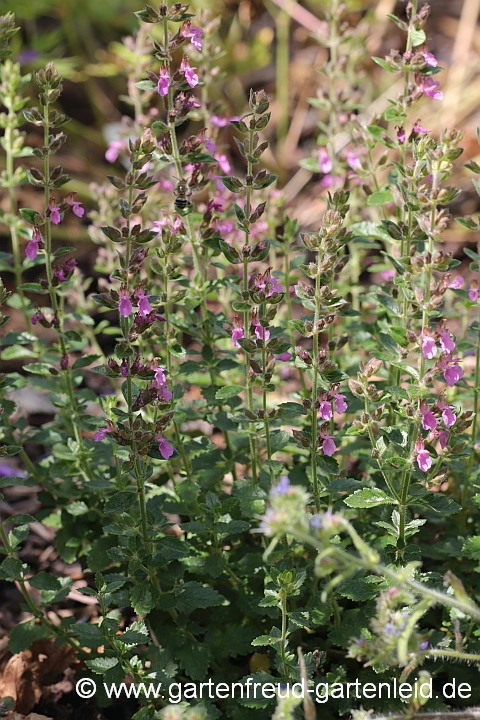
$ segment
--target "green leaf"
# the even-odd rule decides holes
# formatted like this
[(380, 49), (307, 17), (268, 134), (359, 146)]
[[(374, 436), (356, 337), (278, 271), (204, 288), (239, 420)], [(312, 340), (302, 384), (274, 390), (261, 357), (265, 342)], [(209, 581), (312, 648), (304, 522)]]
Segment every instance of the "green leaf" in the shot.
[(99, 625), (90, 623), (77, 623), (71, 627), (71, 632), (80, 640), (82, 647), (97, 648), (105, 643), (105, 637)]
[(175, 600), (175, 605), (179, 611), (190, 612), (196, 609), (212, 607), (222, 605), (225, 599), (224, 597), (210, 586), (205, 586), (198, 582), (194, 581), (190, 581), (183, 584), (181, 594)]
[(367, 201), (367, 205), (372, 206), (377, 206), (384, 205), (388, 203), (393, 203), (393, 193), (389, 190), (380, 190), (369, 195)]
[(424, 30), (420, 28), (418, 29), (415, 28), (411, 30), (411, 36), (413, 48), (423, 44), (426, 40), (426, 35)]
[(47, 363), (29, 363), (31, 364), (24, 365), (23, 369), (31, 373), (45, 376), (50, 377), (52, 376), (50, 371), (53, 366)]
[(103, 674), (115, 667), (119, 662), (118, 658), (103, 657), (99, 657), (92, 660), (86, 660), (85, 665), (93, 672), (97, 674)]
[(73, 365), (72, 370), (83, 368), (91, 364), (95, 361), (101, 357), (98, 355), (87, 355), (77, 359)]
[(365, 488), (355, 492), (343, 501), (350, 507), (357, 508), (369, 508), (387, 504), (397, 504), (397, 500), (393, 498), (383, 491), (381, 490), (369, 488)]
[(378, 65), (388, 72), (395, 73), (399, 71), (385, 60), (381, 58), (372, 56), (372, 60)]
[(218, 400), (223, 400), (231, 398), (239, 395), (239, 393), (243, 392), (245, 388), (240, 385), (232, 385), (230, 386), (226, 386), (221, 388), (216, 392), (215, 397)]
[(55, 591), (60, 590), (62, 586), (60, 582), (57, 578), (50, 574), (42, 571), (33, 577), (28, 580), (29, 584), (33, 587), (39, 590), (51, 591)]
[(84, 501), (71, 501), (65, 508), (66, 512), (73, 516), (80, 516), (85, 514), (90, 510)]
[(116, 492), (104, 505), (104, 513), (121, 513), (132, 507), (136, 496), (135, 493), (128, 491)]
[(130, 596), (132, 607), (137, 615), (146, 616), (154, 608), (155, 604), (153, 597), (151, 586), (148, 582), (145, 581), (137, 584), (133, 589)]
[(275, 431), (271, 433), (270, 438), (271, 452), (272, 454), (280, 450), (290, 443), (292, 439), (289, 433), (285, 431), (281, 430), (279, 431)]
[(43, 625), (36, 624), (36, 620), (34, 619), (15, 626), (9, 633), (9, 648), (12, 653), (15, 654), (19, 653), (31, 647), (32, 644), (38, 640), (53, 636), (53, 632), (51, 631)]

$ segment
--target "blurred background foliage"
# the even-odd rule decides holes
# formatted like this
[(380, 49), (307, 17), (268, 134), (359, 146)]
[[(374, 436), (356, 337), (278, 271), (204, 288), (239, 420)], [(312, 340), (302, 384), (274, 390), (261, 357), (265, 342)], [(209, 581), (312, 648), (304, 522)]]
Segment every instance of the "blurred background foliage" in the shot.
[[(273, 100), (271, 149), (266, 158), (272, 169), (280, 175), (281, 184), (287, 187), (287, 197), (298, 205), (298, 217), (302, 222), (302, 197), (307, 205), (311, 202), (312, 177), (298, 167), (298, 163), (315, 149), (319, 111), (307, 101), (322, 86), (321, 68), (328, 58), (328, 51), (321, 42), (326, 33), (324, 19), (329, 0), (255, 0), (193, 0), (191, 7), (200, 17), (195, 22), (202, 25), (211, 17), (221, 17), (218, 34), (224, 50), (219, 62), (221, 72), (212, 80), (209, 92), (230, 115), (242, 113), (250, 86), (266, 89)], [(76, 180), (74, 188), (86, 198), (93, 197), (89, 181), (102, 182), (106, 172), (105, 152), (109, 135), (108, 127), (131, 113), (131, 107), (121, 99), (127, 88), (126, 65), (136, 61), (123, 39), (134, 32), (138, 25), (133, 13), (144, 5), (137, 0), (0, 0), (0, 12), (13, 11), (23, 30), (15, 38), (15, 55), (27, 73), (53, 60), (66, 80), (62, 108), (70, 117), (65, 165)], [(429, 24), (429, 46), (447, 72), (442, 74), (443, 103), (426, 103), (423, 123), (435, 132), (447, 127), (457, 126), (465, 132), (465, 161), (479, 154), (474, 131), (479, 122), (480, 31), (478, 27), (480, 0), (434, 0)], [(358, 58), (358, 85), (361, 91), (361, 103), (368, 117), (385, 110), (387, 95), (394, 96), (396, 77), (385, 73), (370, 60), (371, 55), (383, 56), (392, 48), (401, 49), (404, 40), (401, 33), (387, 17), (388, 13), (405, 14), (404, 0), (346, 0), (348, 22), (356, 31)], [(466, 205), (461, 214), (474, 211), (475, 207), (470, 204), (469, 179), (465, 177)], [(231, 154), (234, 160), (237, 153), (230, 135)], [(455, 228), (457, 242), (462, 229)]]

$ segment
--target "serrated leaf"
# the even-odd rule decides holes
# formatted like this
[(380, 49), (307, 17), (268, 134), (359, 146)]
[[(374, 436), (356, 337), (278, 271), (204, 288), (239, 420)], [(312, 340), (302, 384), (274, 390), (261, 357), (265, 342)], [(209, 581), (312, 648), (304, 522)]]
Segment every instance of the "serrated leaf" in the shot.
[(383, 491), (381, 490), (369, 488), (364, 488), (355, 492), (343, 501), (350, 507), (357, 508), (369, 508), (387, 504), (398, 504), (396, 499), (393, 498)]
[(223, 400), (231, 398), (239, 395), (239, 393), (243, 392), (245, 388), (240, 385), (232, 385), (230, 386), (226, 386), (221, 388), (216, 392), (215, 397), (218, 400)]
[(108, 671), (115, 667), (119, 662), (118, 658), (100, 657), (93, 660), (86, 660), (85, 665), (93, 672), (97, 674), (104, 674)]

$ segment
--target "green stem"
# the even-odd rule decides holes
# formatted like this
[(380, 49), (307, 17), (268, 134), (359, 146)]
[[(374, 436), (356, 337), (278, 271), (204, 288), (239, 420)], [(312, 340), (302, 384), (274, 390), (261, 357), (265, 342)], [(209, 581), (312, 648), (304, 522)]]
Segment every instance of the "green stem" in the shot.
[(17, 221), (17, 202), (15, 193), (15, 189), (13, 185), (14, 167), (13, 130), (13, 124), (15, 120), (15, 113), (13, 109), (13, 96), (10, 100), (9, 109), (5, 131), (6, 175), (6, 179), (10, 204), (10, 209), (12, 216), (10, 227), (10, 232), (12, 244), (12, 251), (14, 262), (16, 288), (21, 300), (22, 311), (24, 318), (26, 328), (31, 330), (32, 326), (27, 310), (28, 305), (23, 291), (20, 287), (22, 284), (22, 263), (16, 225)]
[(313, 492), (316, 511), (319, 512), (320, 505), (317, 470), (317, 410), (316, 406), (317, 396), (317, 372), (318, 352), (319, 348), (318, 343), (318, 332), (317, 325), (319, 320), (320, 308), (320, 253), (317, 253), (316, 260), (315, 295), (315, 308), (313, 334), (312, 382), (311, 401), (311, 415), (312, 433), (311, 456), (311, 467)]
[[(480, 620), (480, 608), (473, 603), (434, 589), (424, 583), (413, 580), (404, 572), (395, 570), (382, 564), (360, 556), (354, 556), (334, 545), (328, 545), (328, 558), (336, 559), (343, 564), (355, 568), (360, 568), (371, 571), (386, 578), (397, 585), (407, 587), (411, 589), (421, 596), (429, 598), (434, 602), (444, 606), (458, 609), (470, 617)], [(287, 533), (300, 541), (311, 545), (320, 551), (325, 551), (325, 547), (322, 542), (309, 535), (303, 530), (292, 526), (287, 529)]]
[(282, 618), (281, 641), (280, 651), (282, 664), (283, 668), (283, 677), (285, 681), (288, 679), (288, 669), (286, 657), (287, 628), (288, 617), (287, 604), (287, 596), (284, 590), (282, 590), (281, 607)]
[[(250, 376), (248, 355), (245, 351), (244, 358), (245, 380), (246, 384), (247, 406), (250, 412), (253, 412), (253, 391)], [(252, 476), (253, 482), (257, 481), (256, 441), (253, 429), (250, 422), (249, 427), (249, 441)], [(248, 139), (247, 177), (251, 177), (252, 173), (252, 164), (250, 158), (253, 152), (253, 137), (254, 131), (250, 129)], [(250, 183), (247, 185), (245, 211), (246, 218), (249, 218), (251, 213), (251, 207), (252, 187)], [(243, 289), (244, 293), (248, 293), (248, 258), (244, 258), (244, 265)], [(249, 336), (250, 318), (249, 309), (244, 312), (244, 336), (246, 340)], [(245, 223), (245, 246), (249, 246), (249, 234), (250, 234), (248, 222)]]
[(439, 658), (443, 657), (452, 658), (467, 661), (480, 663), (480, 654), (466, 653), (461, 651), (446, 649), (431, 649), (424, 654), (428, 657)]

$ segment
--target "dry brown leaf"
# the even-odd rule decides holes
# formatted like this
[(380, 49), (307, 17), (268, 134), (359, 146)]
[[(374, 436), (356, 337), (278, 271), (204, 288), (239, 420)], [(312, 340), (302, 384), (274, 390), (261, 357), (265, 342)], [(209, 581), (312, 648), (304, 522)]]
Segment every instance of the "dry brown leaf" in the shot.
[[(75, 662), (73, 649), (68, 646), (57, 646), (52, 640), (41, 640), (34, 643), (31, 648), (10, 657), (3, 670), (3, 674), (0, 680), (0, 697), (12, 697), (16, 702), (16, 712), (11, 720), (21, 720), (23, 716), (18, 713), (29, 713), (41, 697), (44, 688), (62, 678), (65, 670)], [(42, 720), (42, 716), (35, 714), (28, 716), (28, 720)]]

